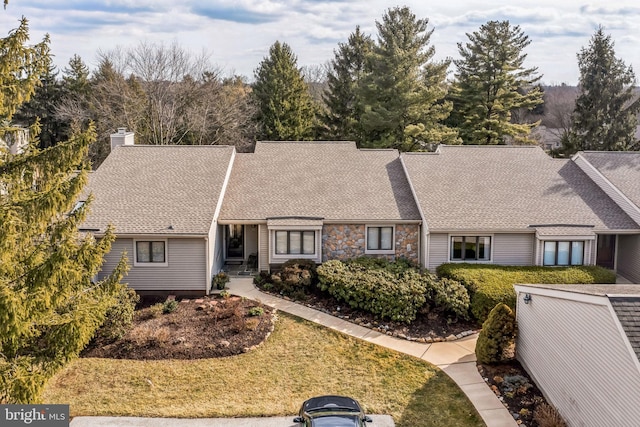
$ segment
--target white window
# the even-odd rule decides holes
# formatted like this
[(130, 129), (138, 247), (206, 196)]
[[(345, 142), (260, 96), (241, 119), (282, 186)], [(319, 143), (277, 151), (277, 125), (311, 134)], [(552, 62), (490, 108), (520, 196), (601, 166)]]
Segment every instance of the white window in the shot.
[(491, 261), (491, 236), (451, 236), (450, 249), (450, 261)]
[(368, 226), (366, 233), (366, 251), (380, 251), (389, 252), (394, 250), (394, 228), (391, 226)]
[(150, 241), (152, 240), (135, 240), (135, 256), (134, 265), (139, 266), (167, 266), (167, 257), (166, 246), (167, 244), (166, 240)]
[(276, 244), (275, 251), (276, 255), (283, 255), (300, 254), (311, 255), (315, 254), (315, 231), (275, 231), (275, 240)]
[(544, 244), (543, 261), (543, 265), (548, 266), (558, 266), (579, 265), (583, 265), (584, 257), (584, 241), (545, 241)]

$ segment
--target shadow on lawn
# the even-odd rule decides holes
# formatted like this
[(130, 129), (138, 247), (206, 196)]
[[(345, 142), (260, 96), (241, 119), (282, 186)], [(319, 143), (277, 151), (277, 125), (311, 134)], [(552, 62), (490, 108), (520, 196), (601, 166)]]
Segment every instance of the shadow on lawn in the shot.
[[(396, 427), (412, 427), (416, 426), (431, 427), (450, 427), (454, 419), (457, 427), (486, 427), (480, 416), (457, 385), (442, 371), (438, 370), (435, 376), (431, 377), (412, 397), (408, 405), (404, 410), (400, 418), (396, 423)], [(473, 412), (469, 412), (470, 407)]]

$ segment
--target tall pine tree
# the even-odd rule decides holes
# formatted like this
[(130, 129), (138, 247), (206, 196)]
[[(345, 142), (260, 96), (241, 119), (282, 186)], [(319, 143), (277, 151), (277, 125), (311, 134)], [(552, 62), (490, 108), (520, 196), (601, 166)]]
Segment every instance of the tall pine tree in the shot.
[[(101, 268), (103, 255), (108, 252), (114, 237), (110, 229), (98, 243), (91, 235), (81, 235), (77, 229), (86, 214), (87, 204), (75, 207), (88, 175), (89, 166), (85, 160), (88, 145), (95, 135), (90, 127), (86, 132), (75, 135), (69, 140), (43, 150), (38, 148), (35, 138), (23, 152), (13, 154), (5, 148), (0, 148), (0, 403), (37, 403), (47, 380), (83, 349), (104, 320), (108, 309), (116, 304), (116, 296), (123, 286), (119, 283), (126, 266), (123, 260), (110, 277), (95, 284), (92, 279)], [(48, 39), (31, 47), (26, 44), (29, 40), (27, 20), (23, 19), (18, 28), (0, 42), (0, 136), (14, 131), (9, 124), (16, 109), (30, 98), (49, 62)], [(32, 135), (37, 136), (40, 127), (35, 123), (30, 129)]]
[(381, 22), (376, 22), (378, 33), (377, 42), (369, 58), (370, 71), (365, 77), (361, 86), (365, 109), (361, 119), (365, 133), (365, 140), (362, 145), (374, 147), (393, 147), (405, 151), (419, 150), (427, 148), (432, 144), (443, 143), (452, 144), (458, 141), (456, 132), (442, 124), (451, 112), (451, 103), (444, 100), (447, 92), (446, 76), (449, 62), (434, 62), (433, 57), (436, 49), (428, 44), (433, 31), (427, 29), (428, 19), (417, 19), (408, 7), (397, 7), (387, 11)]
[(262, 131), (260, 137), (269, 140), (308, 140), (313, 138), (316, 125), (316, 107), (309, 93), (309, 89), (297, 67), (297, 59), (288, 44), (277, 41), (270, 48), (268, 56), (264, 58), (255, 72), (255, 82), (253, 86), (253, 95), (258, 107), (257, 119)]
[(347, 43), (340, 43), (332, 61), (327, 76), (328, 90), (323, 97), (327, 110), (323, 118), (326, 131), (327, 139), (338, 140), (352, 140), (361, 145), (364, 139), (361, 119), (364, 111), (364, 107), (361, 97), (361, 82), (365, 76), (367, 58), (373, 48), (374, 43), (370, 36), (363, 34), (358, 26), (355, 31), (349, 37)]
[(69, 136), (69, 126), (56, 116), (56, 109), (61, 100), (61, 85), (57, 78), (58, 72), (55, 66), (50, 61), (44, 73), (40, 78), (40, 85), (37, 86), (34, 94), (29, 101), (21, 105), (13, 118), (14, 121), (21, 124), (27, 124), (35, 122), (37, 118), (41, 126), (41, 131), (39, 135), (40, 148), (46, 148), (54, 145)]
[(509, 21), (490, 21), (471, 34), (467, 33), (468, 42), (458, 44), (459, 55), (463, 58), (453, 61), (457, 68), (451, 98), (454, 103), (454, 113), (450, 120), (451, 124), (457, 126), (464, 144), (505, 144), (509, 139), (516, 143), (535, 143), (528, 138), (531, 129), (539, 123), (513, 123), (512, 112), (524, 108), (532, 110), (543, 102), (542, 93), (536, 85), (542, 76), (537, 76), (537, 68), (524, 68), (524, 62), (527, 55), (523, 51), (530, 43), (529, 39), (518, 26), (511, 26)]
[(572, 129), (564, 136), (562, 150), (566, 156), (581, 150), (598, 150), (621, 151), (637, 149), (638, 143), (635, 134), (640, 103), (634, 91), (636, 80), (631, 66), (627, 67), (623, 61), (615, 57), (614, 44), (610, 36), (605, 34), (603, 28), (599, 27), (591, 39), (588, 47), (581, 50), (577, 56), (580, 73), (579, 86), (579, 93), (572, 116)]

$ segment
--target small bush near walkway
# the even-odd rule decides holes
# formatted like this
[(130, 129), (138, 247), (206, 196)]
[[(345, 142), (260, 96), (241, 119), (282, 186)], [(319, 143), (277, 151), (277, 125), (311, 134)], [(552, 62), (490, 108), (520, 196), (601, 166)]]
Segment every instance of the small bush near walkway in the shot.
[(516, 329), (516, 324), (515, 313), (505, 304), (499, 302), (491, 311), (487, 319), (484, 323), (481, 331), (477, 339), (475, 351), (478, 362), (487, 364), (500, 363), (508, 360), (513, 357), (507, 353), (515, 345)]
[(449, 263), (440, 265), (437, 269), (437, 274), (442, 277), (456, 280), (465, 286), (471, 295), (471, 312), (476, 319), (483, 322), (487, 317), (491, 309), (499, 303), (503, 303), (515, 310), (516, 297), (513, 284), (576, 284), (615, 283), (616, 277), (614, 272), (597, 266), (547, 267), (535, 266), (505, 266), (484, 264)]

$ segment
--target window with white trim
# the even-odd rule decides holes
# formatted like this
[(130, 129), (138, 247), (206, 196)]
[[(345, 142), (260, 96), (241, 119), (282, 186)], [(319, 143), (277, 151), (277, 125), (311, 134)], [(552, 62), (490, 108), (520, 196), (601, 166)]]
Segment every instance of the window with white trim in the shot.
[(136, 256), (135, 263), (140, 264), (147, 264), (151, 265), (156, 264), (166, 264), (166, 241), (135, 241), (135, 252)]
[(315, 231), (280, 230), (275, 232), (275, 251), (276, 255), (283, 255), (298, 254), (311, 255), (315, 254)]
[(548, 266), (558, 266), (579, 265), (583, 265), (584, 261), (584, 241), (544, 241), (543, 265)]
[(450, 247), (450, 261), (491, 261), (491, 236), (451, 236)]
[(367, 251), (391, 251), (394, 249), (393, 242), (394, 231), (392, 226), (367, 226), (366, 243), (366, 247)]

